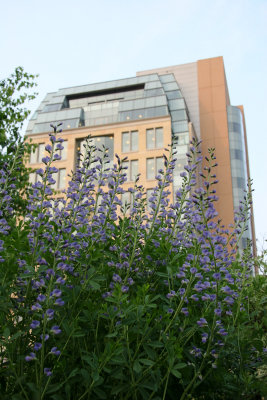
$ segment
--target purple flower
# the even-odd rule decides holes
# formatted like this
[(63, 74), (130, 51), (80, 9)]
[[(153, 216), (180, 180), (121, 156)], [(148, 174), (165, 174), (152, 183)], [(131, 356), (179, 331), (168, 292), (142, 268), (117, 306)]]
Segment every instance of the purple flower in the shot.
[(169, 299), (175, 296), (176, 295), (175, 291), (171, 290), (172, 291), (165, 296)]
[(193, 267), (191, 269), (190, 267), (190, 271), (193, 275), (194, 274), (197, 272), (197, 268)]
[(36, 359), (36, 357), (35, 353), (31, 352), (28, 356), (25, 357), (25, 360), (28, 362)]
[(52, 309), (48, 309), (46, 312), (46, 314), (49, 320), (51, 320), (54, 316), (54, 310)]
[(131, 277), (127, 279), (129, 280), (128, 281), (129, 285), (133, 285), (134, 283), (133, 279)]
[(199, 300), (198, 296), (194, 294), (194, 295), (191, 296), (191, 299), (197, 302), (198, 300), (199, 302)]
[(48, 164), (50, 160), (50, 157), (47, 156), (42, 158), (42, 162), (45, 164)]
[(188, 316), (189, 314), (188, 309), (186, 308), (182, 308), (181, 311), (185, 316)]
[(202, 342), (205, 343), (206, 343), (206, 342), (208, 338), (208, 333), (202, 333), (201, 337), (202, 335)]
[(116, 282), (121, 282), (122, 279), (121, 278), (118, 274), (113, 274), (113, 275), (112, 279)]
[(35, 311), (40, 310), (42, 309), (41, 305), (38, 303), (34, 303), (36, 304), (32, 305), (31, 310)]
[(53, 354), (57, 356), (59, 356), (61, 352), (59, 352), (61, 351), (56, 348), (58, 347), (52, 347), (51, 352)]
[(213, 277), (215, 280), (220, 280), (221, 278), (221, 274), (219, 273), (215, 273), (214, 272)]
[(61, 328), (60, 330), (59, 326), (52, 326), (51, 331), (52, 333), (56, 334), (60, 334), (61, 332)]
[(41, 343), (37, 342), (34, 344), (34, 350), (37, 351), (41, 349), (42, 345)]
[(42, 294), (40, 294), (37, 296), (37, 300), (41, 302), (44, 302), (46, 300), (46, 296)]
[(216, 308), (214, 311), (217, 316), (221, 316), (222, 310), (220, 308)]
[(44, 336), (44, 341), (47, 341), (49, 339), (49, 335), (47, 334), (46, 333), (43, 337), (43, 334), (40, 335), (42, 341)]
[(201, 327), (205, 327), (203, 326), (207, 325), (207, 322), (205, 318), (199, 318), (201, 319), (197, 321), (197, 324)]
[(47, 144), (45, 147), (45, 150), (49, 152), (53, 151), (52, 150), (52, 149), (51, 145)]
[(31, 328), (34, 329), (38, 328), (40, 325), (40, 321), (36, 320), (33, 320), (31, 324), (30, 325)]
[(44, 374), (47, 376), (51, 376), (52, 374), (51, 368), (44, 368)]
[(62, 298), (57, 298), (59, 299), (56, 299), (54, 304), (59, 306), (63, 306), (65, 304), (64, 300), (60, 299)]
[(127, 293), (129, 289), (129, 287), (125, 285), (123, 285), (121, 289), (123, 293)]
[(223, 300), (223, 301), (228, 304), (230, 305), (234, 304), (234, 299), (232, 297), (228, 296)]
[(61, 296), (62, 293), (60, 289), (55, 289), (50, 293), (50, 297), (57, 297)]
[(170, 314), (171, 314), (175, 311), (171, 308), (168, 308), (167, 312)]
[(224, 330), (226, 329), (221, 328), (218, 332), (218, 334), (220, 334), (222, 336), (226, 336), (228, 333)]

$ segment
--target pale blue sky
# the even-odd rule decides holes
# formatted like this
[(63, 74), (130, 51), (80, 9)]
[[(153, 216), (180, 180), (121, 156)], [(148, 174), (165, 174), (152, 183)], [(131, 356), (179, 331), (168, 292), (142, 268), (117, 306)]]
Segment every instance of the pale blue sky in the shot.
[(33, 111), (48, 91), (52, 92), (64, 87), (135, 76), (136, 71), (192, 62), (205, 58), (223, 56), (224, 60), (231, 101), (233, 105), (243, 104), (245, 109), (248, 139), (251, 175), (254, 181), (254, 208), (257, 237), (261, 245), (263, 238), (267, 239), (267, 221), (265, 205), (267, 201), (267, 137), (265, 116), (267, 116), (267, 82), (266, 78), (267, 64), (267, 0), (261, 0), (128, 0), (102, 0), (98, 2), (89, 0), (48, 0), (44, 1), (32, 0), (0, 0), (1, 12), (0, 37), (0, 47), (1, 61), (0, 78), (6, 77), (19, 65), (23, 66), (27, 72), (39, 74), (38, 83), (39, 96), (31, 107)]

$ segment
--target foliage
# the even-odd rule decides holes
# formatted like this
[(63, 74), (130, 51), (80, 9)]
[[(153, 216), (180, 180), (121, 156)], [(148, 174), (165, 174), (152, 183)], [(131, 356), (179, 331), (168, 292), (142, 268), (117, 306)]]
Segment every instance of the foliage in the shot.
[(249, 249), (240, 257), (237, 252), (238, 241), (244, 230), (249, 217), (250, 199), (248, 194), (236, 215), (234, 227), (230, 230), (221, 225), (213, 203), (217, 200), (214, 187), (216, 181), (213, 169), (216, 165), (214, 151), (210, 151), (203, 181), (203, 188), (196, 188), (198, 166), (201, 162), (199, 143), (193, 141), (188, 156), (188, 164), (182, 174), (182, 189), (176, 192), (174, 204), (170, 204), (170, 189), (175, 162), (172, 151), (166, 150), (164, 171), (160, 169), (153, 194), (147, 202), (144, 189), (137, 178), (134, 187), (129, 189), (133, 197), (132, 206), (122, 204), (120, 197), (126, 176), (121, 160), (117, 156), (117, 163), (109, 169), (104, 148), (102, 158), (96, 157), (95, 149), (88, 140), (86, 155), (73, 175), (65, 194), (65, 199), (52, 201), (53, 174), (57, 172), (55, 153), (62, 148), (62, 140), (56, 136), (57, 127), (50, 137), (51, 144), (46, 146), (47, 156), (43, 158), (44, 168), (37, 170), (41, 180), (33, 185), (28, 202), (28, 213), (25, 219), (17, 221), (12, 212), (12, 197), (14, 188), (10, 188), (5, 171), (1, 170), (1, 259), (0, 280), (1, 284), (0, 323), (3, 328), (0, 344), (1, 348), (0, 389), (3, 400), (60, 399), (190, 399), (251, 399), (264, 394), (264, 362), (266, 318), (264, 307), (266, 300), (263, 286), (267, 282), (252, 278), (251, 271), (253, 264)]
[(25, 167), (25, 161), (30, 154), (32, 146), (21, 138), (20, 134), (23, 124), (31, 112), (25, 108), (25, 105), (36, 97), (36, 93), (30, 94), (27, 92), (36, 86), (35, 80), (37, 76), (24, 72), (23, 67), (17, 67), (14, 73), (6, 79), (0, 81), (0, 169), (4, 169), (7, 175), (15, 157), (17, 159), (16, 168), (12, 168), (13, 174), (9, 176), (9, 181), (16, 186), (17, 190), (13, 192), (13, 200), (15, 204), (15, 209), (20, 213), (25, 209), (26, 205), (24, 201), (28, 187), (30, 169)]

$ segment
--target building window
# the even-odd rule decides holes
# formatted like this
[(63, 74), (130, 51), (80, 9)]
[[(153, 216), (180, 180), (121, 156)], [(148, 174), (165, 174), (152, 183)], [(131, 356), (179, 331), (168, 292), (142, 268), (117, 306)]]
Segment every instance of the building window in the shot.
[(123, 167), (127, 167), (128, 169), (125, 170), (125, 172), (127, 175), (127, 181), (135, 181), (136, 177), (138, 173), (138, 160), (132, 160), (130, 161), (126, 161), (122, 163)]
[(151, 203), (149, 201), (150, 197), (152, 200), (152, 195), (154, 191), (154, 189), (147, 189), (146, 192), (146, 198), (147, 202), (146, 205), (147, 211), (151, 211), (152, 210)]
[(30, 162), (31, 164), (38, 163), (42, 163), (42, 158), (45, 157), (45, 145), (44, 143), (40, 143), (34, 150), (33, 148), (30, 157)]
[(132, 209), (134, 200), (134, 194), (127, 191), (125, 192), (121, 195), (122, 207), (123, 208), (125, 208), (127, 205), (131, 207), (128, 208)]
[(127, 132), (122, 132), (122, 152), (138, 151), (138, 131), (129, 131)]
[(150, 149), (163, 148), (163, 128), (160, 127), (160, 128), (147, 129), (146, 132), (146, 139), (147, 149)]
[(59, 169), (57, 173), (53, 174), (53, 178), (55, 181), (56, 182), (52, 185), (51, 186), (52, 189), (57, 190), (61, 190), (65, 189), (66, 183), (66, 169)]
[[(114, 151), (114, 137), (111, 135), (107, 136), (90, 137), (89, 144), (90, 146), (94, 146), (96, 147), (96, 151), (94, 153), (94, 157), (98, 157), (102, 158), (103, 156), (103, 145), (106, 149), (106, 152), (108, 156), (109, 157), (105, 159), (108, 160), (113, 163)], [(81, 153), (84, 157), (85, 156), (87, 139), (82, 139), (77, 141), (76, 150)]]
[(155, 177), (160, 169), (164, 169), (164, 161), (163, 157), (159, 157), (155, 158), (148, 158), (146, 161), (146, 175), (148, 180), (156, 179), (155, 178)]
[(29, 175), (29, 183), (33, 185), (34, 184), (38, 182), (39, 181), (41, 181), (41, 179), (40, 175), (39, 175), (35, 172), (31, 173)]

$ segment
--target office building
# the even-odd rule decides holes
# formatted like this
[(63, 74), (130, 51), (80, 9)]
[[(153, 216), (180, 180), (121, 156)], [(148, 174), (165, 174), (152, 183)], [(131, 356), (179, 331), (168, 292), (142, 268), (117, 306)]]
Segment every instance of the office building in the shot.
[[(45, 150), (51, 123), (63, 123), (63, 136), (65, 149), (62, 153), (62, 160), (58, 162), (59, 171), (55, 188), (59, 190), (65, 188), (67, 175), (75, 168), (76, 153), (89, 133), (97, 144), (107, 146), (109, 157), (112, 161), (116, 152), (121, 158), (128, 156), (128, 180), (125, 184), (125, 188), (131, 185), (137, 173), (141, 173), (140, 181), (148, 191), (155, 186), (155, 173), (163, 165), (162, 150), (176, 138), (177, 142), (178, 160), (174, 176), (173, 191), (180, 187), (181, 183), (180, 173), (186, 163), (186, 154), (190, 138), (195, 137), (202, 140), (202, 150), (204, 155), (208, 153), (208, 148), (215, 148), (218, 165), (216, 173), (219, 181), (216, 188), (219, 198), (217, 210), (225, 225), (232, 223), (234, 218), (234, 212), (243, 198), (249, 174), (245, 121), (243, 106), (231, 106), (222, 56), (186, 64), (138, 72), (136, 77), (61, 89), (56, 92), (48, 93), (30, 120), (26, 134), (38, 146), (30, 161), (30, 167), (39, 167)], [(253, 220), (242, 240), (244, 245), (247, 238), (255, 238)], [(36, 177), (33, 173), (31, 179), (35, 181)]]

